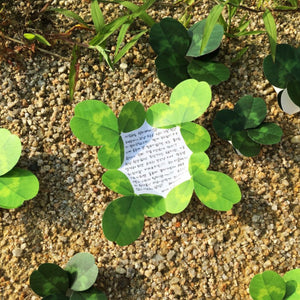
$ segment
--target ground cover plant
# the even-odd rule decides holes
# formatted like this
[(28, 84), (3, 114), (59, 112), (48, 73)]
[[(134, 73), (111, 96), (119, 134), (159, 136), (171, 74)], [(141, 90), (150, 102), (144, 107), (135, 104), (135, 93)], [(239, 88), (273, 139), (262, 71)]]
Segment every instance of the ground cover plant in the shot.
[(300, 299), (300, 269), (294, 269), (289, 271), (282, 277), (275, 272), (270, 270), (254, 276), (250, 282), (249, 291), (251, 296), (253, 300), (295, 300)]
[(70, 259), (64, 269), (53, 263), (47, 263), (41, 264), (37, 270), (33, 271), (30, 277), (30, 286), (33, 291), (44, 299), (51, 300), (62, 300), (66, 299), (77, 300), (81, 299), (84, 300), (106, 300), (107, 298), (104, 293), (92, 287), (96, 280), (98, 275), (98, 269), (93, 256), (89, 253), (78, 253)]
[(155, 104), (145, 112), (142, 104), (134, 101), (126, 104), (123, 108), (118, 118), (114, 115), (110, 108), (100, 101), (88, 100), (78, 104), (75, 109), (75, 114), (70, 123), (71, 128), (75, 136), (88, 145), (102, 146), (97, 154), (100, 162), (108, 171), (103, 175), (102, 180), (105, 185), (114, 191), (125, 196), (110, 202), (103, 216), (103, 230), (106, 237), (120, 245), (128, 245), (138, 238), (141, 233), (144, 222), (144, 215), (151, 217), (159, 217), (166, 213), (179, 213), (187, 207), (194, 191), (203, 204), (214, 210), (226, 211), (231, 209), (234, 204), (240, 201), (241, 197), (238, 185), (228, 176), (222, 173), (207, 170), (210, 162), (208, 157), (204, 152), (210, 145), (210, 136), (206, 129), (199, 125), (191, 122), (201, 116), (209, 105), (211, 98), (211, 91), (209, 85), (205, 82), (199, 82), (193, 79), (188, 79), (179, 84), (172, 92), (169, 106), (162, 103)]
[(0, 207), (8, 209), (16, 208), (22, 205), (24, 201), (31, 199), (37, 195), (39, 188), (39, 184), (38, 180), (34, 174), (27, 170), (15, 167), (21, 155), (21, 142), (18, 136), (11, 134), (9, 130), (0, 127)]
[(248, 156), (254, 156), (259, 154), (261, 146), (259, 145), (270, 145), (278, 143), (281, 140), (282, 132), (281, 128), (277, 125), (273, 123), (263, 122), (267, 113), (267, 108), (263, 99), (259, 98), (255, 98), (249, 95), (241, 98), (236, 104), (233, 110), (224, 109), (226, 110), (218, 111), (213, 122), (213, 126), (219, 137), (232, 143), (233, 147), (243, 155)]

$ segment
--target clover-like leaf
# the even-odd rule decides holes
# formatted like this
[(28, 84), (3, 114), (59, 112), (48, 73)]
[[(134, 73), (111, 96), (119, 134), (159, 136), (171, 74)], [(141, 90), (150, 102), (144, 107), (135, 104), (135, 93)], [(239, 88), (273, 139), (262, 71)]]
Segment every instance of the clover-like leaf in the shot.
[(129, 179), (128, 178), (124, 173), (118, 170), (108, 170), (102, 177), (102, 182), (110, 189), (117, 193), (124, 195), (130, 195), (134, 194), (134, 191)]
[(255, 275), (252, 279), (250, 283), (249, 290), (251, 297), (255, 300), (283, 300), (286, 290), (286, 286), (285, 282), (282, 277), (273, 271), (266, 271), (262, 273)]
[(232, 138), (232, 134), (237, 131), (239, 131), (243, 129), (243, 121), (241, 118), (235, 111), (224, 109), (225, 110), (218, 111), (213, 122), (213, 127), (219, 137), (226, 140), (231, 140)]
[(126, 104), (122, 109), (120, 113), (118, 121), (119, 127), (120, 132), (129, 132), (139, 128), (144, 123), (146, 114), (144, 107), (141, 103), (135, 101), (131, 101)]
[(272, 123), (262, 123), (259, 127), (252, 129), (250, 129), (246, 132), (248, 132), (248, 136), (254, 141), (261, 144), (268, 145), (276, 144), (276, 143), (280, 142), (283, 133), (281, 128), (276, 124)]
[(240, 116), (243, 121), (243, 125), (244, 129), (253, 128), (258, 126), (262, 123), (266, 116), (267, 112), (267, 108), (265, 103), (263, 99), (259, 98), (255, 98), (250, 95), (248, 95), (243, 97), (235, 104), (234, 111)]
[(196, 152), (201, 152), (207, 150), (210, 144), (211, 140), (210, 136), (207, 130), (203, 127), (195, 123), (191, 123), (189, 122), (181, 125), (181, 127), (180, 131), (185, 142), (191, 151)]
[(209, 167), (210, 161), (208, 155), (203, 152), (198, 152), (192, 154), (189, 161), (189, 170), (190, 174), (194, 174), (199, 170), (197, 169), (201, 169), (205, 171)]
[(208, 61), (193, 60), (189, 63), (187, 71), (191, 77), (191, 78), (195, 79), (199, 81), (206, 81), (208, 84), (213, 85), (217, 85), (222, 82), (227, 80), (228, 79), (230, 75), (230, 71), (229, 70), (224, 64), (216, 62)]
[[(186, 55), (189, 56), (196, 57), (200, 56), (200, 51), (204, 35), (204, 31), (206, 20), (207, 19), (205, 19), (201, 21), (196, 23), (190, 28), (189, 27), (188, 33), (191, 38), (192, 41), (188, 51)], [(220, 45), (224, 32), (223, 26), (219, 24), (216, 24), (213, 29), (211, 33), (208, 41), (205, 48), (201, 54), (202, 55), (207, 54), (217, 49)]]
[[(296, 105), (299, 107), (300, 107), (300, 80), (298, 77), (298, 81), (288, 81), (287, 86), (287, 91), (290, 98), (294, 103)], [(299, 59), (300, 61), (300, 58)]]
[(189, 79), (182, 82), (176, 86), (171, 95), (169, 108), (160, 104), (156, 104), (149, 108), (146, 115), (146, 119), (149, 124), (154, 127), (162, 127), (176, 125), (194, 120), (203, 114), (207, 108), (210, 103), (211, 99), (211, 91), (209, 85), (205, 82), (199, 82), (193, 79)]
[(79, 292), (73, 292), (70, 297), (69, 299), (72, 300), (107, 300), (107, 299), (106, 295), (102, 292), (95, 289), (96, 288), (92, 288), (87, 291)]
[(143, 204), (144, 210), (144, 214), (149, 217), (159, 217), (165, 214), (167, 210), (166, 211), (165, 199), (161, 196), (157, 195), (153, 195), (149, 194), (150, 195), (145, 194), (141, 194), (140, 196), (139, 194), (140, 199), (144, 202)]
[(289, 81), (299, 81), (300, 77), (300, 63), (299, 65), (300, 57), (300, 48), (295, 48), (289, 45), (285, 44), (279, 44), (276, 48), (276, 53), (275, 62), (273, 62), (272, 56), (268, 55), (264, 60), (263, 65), (264, 72), (266, 77), (271, 84), (279, 88), (286, 88)]
[(283, 277), (284, 280), (286, 284), (286, 293), (284, 299), (287, 300), (296, 300), (300, 299), (300, 270), (299, 268), (297, 269), (291, 270), (286, 273)]
[(234, 204), (239, 202), (241, 198), (241, 193), (239, 187), (235, 181), (231, 178), (225, 174), (219, 172), (211, 171), (205, 171), (201, 168), (197, 169), (193, 168), (192, 171), (193, 171), (192, 176), (194, 183), (195, 192), (197, 196), (203, 204), (212, 209), (222, 211), (227, 211), (231, 209)]
[(71, 279), (70, 288), (75, 291), (83, 291), (88, 289), (95, 283), (98, 273), (98, 269), (95, 263), (94, 256), (89, 253), (78, 253), (72, 257), (68, 262), (64, 269), (70, 274)]
[(125, 196), (117, 199), (111, 202), (106, 209), (103, 215), (102, 223), (103, 225), (103, 231), (107, 239), (111, 241), (115, 241), (118, 245), (122, 246), (127, 245), (135, 241), (140, 235), (143, 228), (144, 222), (144, 203), (139, 196), (132, 195), (130, 196)]
[(9, 209), (18, 207), (22, 205), (24, 201), (31, 199), (37, 195), (39, 188), (39, 184), (38, 180), (35, 175), (30, 172), (31, 171), (15, 168), (2, 176), (0, 176), (0, 207)]
[(185, 80), (191, 78), (187, 71), (187, 68), (189, 63), (185, 57), (175, 52), (176, 53), (170, 52), (172, 53), (163, 53), (158, 56), (155, 61), (155, 66), (156, 64), (158, 78), (169, 87), (173, 88), (181, 82)]
[(258, 155), (260, 151), (260, 145), (252, 140), (248, 135), (247, 131), (237, 131), (232, 134), (232, 143), (235, 148), (245, 156), (249, 157)]
[(33, 291), (40, 296), (44, 297), (49, 296), (55, 294), (61, 295), (65, 295), (67, 290), (69, 287), (69, 280), (68, 273), (61, 268), (55, 264), (50, 263), (46, 263), (39, 266), (38, 270), (34, 271), (33, 272), (30, 277), (30, 286)]
[(170, 18), (163, 18), (160, 22), (155, 24), (151, 27), (149, 43), (156, 53), (159, 55), (163, 53), (171, 54), (171, 52), (175, 52), (181, 56), (185, 56), (188, 50), (190, 43), (190, 38), (184, 26), (178, 21), (174, 19)]
[(71, 119), (70, 126), (72, 131), (77, 138), (83, 142), (89, 145), (95, 146), (108, 145), (113, 141), (117, 141), (119, 138), (119, 134), (118, 121), (116, 117), (110, 108), (101, 101), (93, 100), (87, 100), (76, 105), (75, 110), (75, 116)]
[(9, 130), (2, 128), (0, 128), (0, 176), (8, 172), (15, 166), (18, 161), (20, 157), (22, 148), (21, 146), (21, 142), (18, 136), (11, 134)]
[(180, 212), (184, 210), (188, 205), (191, 199), (194, 187), (193, 182), (192, 180), (188, 180), (178, 185), (169, 192), (165, 199), (165, 203), (167, 212), (175, 214)]

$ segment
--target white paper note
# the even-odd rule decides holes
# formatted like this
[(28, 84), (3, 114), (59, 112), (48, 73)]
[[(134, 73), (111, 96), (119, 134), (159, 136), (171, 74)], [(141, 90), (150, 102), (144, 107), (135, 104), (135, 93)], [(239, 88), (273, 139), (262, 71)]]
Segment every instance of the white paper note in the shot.
[(146, 122), (138, 129), (127, 133), (120, 133), (124, 143), (125, 154), (124, 161), (119, 170), (125, 174), (129, 179), (133, 187), (135, 194), (151, 194), (160, 195), (164, 197), (176, 186), (185, 181), (190, 179), (190, 174), (188, 170), (189, 159), (192, 152), (186, 145), (180, 132), (180, 127), (176, 127), (169, 129), (162, 129), (154, 128)]

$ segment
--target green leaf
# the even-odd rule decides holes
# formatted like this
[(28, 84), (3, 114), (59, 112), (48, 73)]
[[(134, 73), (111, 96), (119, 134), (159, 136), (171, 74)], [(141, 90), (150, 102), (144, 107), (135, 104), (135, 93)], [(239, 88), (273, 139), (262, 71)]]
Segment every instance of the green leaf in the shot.
[(207, 18), (206, 21), (203, 34), (203, 37), (200, 49), (200, 55), (202, 55), (210, 39), (210, 37), (221, 14), (224, 7), (224, 4), (219, 4), (215, 6), (214, 6)]
[(272, 123), (263, 123), (258, 127), (253, 129), (249, 129), (248, 132), (248, 136), (254, 141), (261, 144), (268, 145), (279, 143), (281, 139), (283, 133), (281, 128), (276, 124)]
[(153, 25), (150, 31), (150, 37), (149, 42), (154, 51), (159, 55), (163, 53), (170, 55), (170, 54), (175, 53), (179, 56), (184, 57), (188, 50), (190, 43), (190, 39), (186, 29), (180, 22), (171, 18), (163, 18), (160, 22)]
[(286, 284), (286, 293), (284, 299), (287, 300), (296, 300), (300, 299), (300, 269), (295, 269), (287, 272), (283, 277), (284, 280)]
[(94, 146), (108, 145), (110, 147), (112, 143), (119, 140), (119, 134), (118, 121), (116, 117), (110, 108), (101, 101), (93, 100), (87, 100), (76, 105), (75, 110), (75, 116), (71, 119), (70, 124), (71, 129), (74, 135), (80, 140), (86, 144)]
[[(121, 26), (121, 27), (118, 35), (116, 47), (115, 52), (115, 57), (119, 51), (120, 48), (123, 41), (124, 41), (125, 37), (126, 34), (129, 28), (132, 23), (133, 22), (129, 21), (125, 23)], [(115, 64), (115, 61), (114, 62)]]
[[(204, 32), (207, 20), (203, 20), (194, 24), (188, 31), (188, 33), (191, 39), (191, 43), (187, 53), (185, 54), (188, 56), (194, 57), (198, 57), (212, 52), (217, 49), (220, 45), (224, 32), (223, 26), (219, 24), (214, 24), (212, 30), (208, 39), (207, 38), (204, 34)], [(206, 48), (202, 48), (203, 41), (207, 43), (205, 47)], [(200, 53), (201, 50), (201, 55)]]
[(244, 54), (245, 54), (249, 47), (248, 46), (243, 48), (235, 55), (234, 59), (231, 60), (232, 64), (234, 62), (236, 62), (241, 59)]
[(89, 46), (89, 49), (95, 49), (100, 53), (100, 57), (102, 60), (102, 56), (103, 57), (110, 68), (112, 71), (114, 67), (113, 68), (113, 63), (111, 61), (109, 56), (106, 51), (102, 46), (98, 45), (94, 46)]
[(137, 129), (142, 126), (145, 121), (146, 113), (142, 104), (136, 101), (132, 101), (125, 104), (120, 113), (118, 121), (119, 126), (119, 130), (122, 132), (129, 132)]
[(98, 0), (92, 0), (91, 3), (91, 14), (94, 25), (97, 33), (100, 32), (101, 32), (105, 25), (104, 18), (101, 10), (98, 3)]
[(2, 128), (0, 128), (0, 176), (6, 173), (12, 169), (17, 163), (20, 157), (22, 149), (21, 142), (18, 136), (11, 134), (9, 130)]
[(211, 140), (210, 136), (207, 130), (203, 127), (195, 123), (191, 123), (189, 122), (181, 125), (181, 129), (180, 130), (183, 138), (186, 144), (192, 152), (201, 152), (207, 150), (210, 144)]
[(201, 167), (193, 172), (192, 176), (194, 183), (195, 192), (198, 197), (203, 204), (212, 209), (222, 211), (227, 211), (231, 209), (234, 204), (239, 202), (241, 198), (241, 194), (240, 190), (238, 186), (234, 180), (228, 176), (222, 173), (213, 171), (204, 171)]
[(40, 265), (38, 269), (31, 274), (30, 279), (30, 286), (33, 291), (40, 296), (44, 297), (49, 296), (53, 294), (64, 295), (69, 287), (69, 280), (68, 273), (61, 268), (55, 264), (47, 263)]
[(45, 297), (44, 296), (42, 300), (66, 300), (70, 299), (70, 298), (64, 295), (60, 295), (54, 294), (56, 295), (50, 295)]
[(144, 222), (144, 203), (139, 196), (133, 195), (119, 198), (111, 202), (106, 209), (103, 215), (102, 221), (104, 234), (108, 240), (116, 242), (120, 246), (128, 245), (135, 241), (140, 235), (143, 228)]
[(95, 263), (95, 260), (92, 254), (88, 253), (78, 253), (71, 258), (64, 269), (70, 274), (70, 278), (71, 280), (70, 284), (70, 288), (75, 291), (83, 291), (88, 289), (95, 283), (98, 273), (98, 268)]
[(271, 55), (269, 55), (264, 59), (263, 66), (264, 72), (266, 77), (271, 84), (277, 87), (282, 89), (286, 88), (289, 81), (299, 81), (300, 75), (300, 66), (299, 62), (300, 58), (300, 48), (293, 48), (292, 46), (285, 44), (279, 44), (276, 48), (276, 55), (275, 64), (273, 61)]
[(47, 39), (41, 35), (37, 34), (29, 33), (24, 33), (24, 37), (29, 40), (36, 40), (40, 42), (45, 45), (50, 46), (52, 45), (47, 41)]
[(140, 199), (144, 202), (143, 204), (144, 210), (144, 214), (149, 217), (159, 217), (165, 214), (167, 210), (166, 209), (165, 200), (162, 196), (154, 195), (141, 194), (140, 196), (139, 194)]
[(192, 78), (197, 80), (200, 81), (206, 81), (208, 84), (213, 85), (217, 85), (220, 83), (229, 79), (230, 73), (229, 69), (224, 65), (225, 64), (209, 61), (192, 60), (189, 64), (187, 69), (189, 74)]
[(92, 288), (87, 291), (79, 292), (73, 292), (70, 298), (67, 299), (74, 300), (107, 300), (107, 299), (106, 295), (102, 292), (95, 289), (96, 288)]
[(250, 283), (249, 290), (251, 297), (255, 300), (282, 300), (285, 294), (286, 289), (286, 285), (284, 281), (280, 275), (273, 271), (266, 271), (261, 274), (258, 274), (253, 277)]
[(78, 15), (71, 11), (66, 9), (56, 8), (51, 8), (48, 10), (53, 11), (62, 14), (67, 17), (75, 20), (81, 24), (87, 27), (88, 28), (90, 28), (88, 24)]
[(263, 15), (263, 19), (265, 26), (267, 32), (269, 37), (271, 51), (271, 55), (273, 60), (273, 62), (275, 62), (276, 52), (277, 37), (276, 24), (274, 19), (271, 13), (267, 8)]
[(191, 78), (187, 71), (187, 69), (189, 62), (185, 58), (185, 57), (179, 54), (173, 52), (169, 53), (166, 52), (161, 54), (156, 58), (155, 63), (157, 71), (158, 78), (165, 84), (169, 87), (173, 88), (181, 82), (185, 80)]
[(75, 90), (75, 88), (78, 78), (78, 73), (79, 67), (78, 63), (79, 55), (79, 49), (77, 45), (74, 45), (72, 52), (71, 62), (70, 66), (69, 81), (69, 89), (70, 101), (73, 101), (74, 94)]
[(194, 174), (200, 169), (202, 169), (204, 172), (209, 167), (210, 161), (208, 156), (203, 152), (198, 152), (192, 154), (189, 161), (189, 170), (190, 174)]
[(102, 181), (105, 186), (117, 193), (124, 195), (130, 195), (134, 194), (134, 191), (129, 179), (128, 178), (124, 173), (118, 170), (108, 170), (102, 177)]
[(22, 205), (24, 201), (31, 199), (37, 195), (39, 188), (39, 184), (38, 180), (35, 175), (33, 175), (30, 171), (17, 168), (15, 168), (10, 171), (4, 175), (0, 176), (0, 207), (9, 209), (18, 207)]
[(241, 118), (235, 111), (224, 109), (225, 110), (218, 111), (213, 122), (213, 127), (219, 137), (225, 140), (232, 140), (232, 134), (237, 131), (239, 131), (243, 129), (243, 121)]
[(253, 128), (257, 127), (258, 126), (262, 123), (266, 116), (267, 112), (267, 108), (265, 103), (263, 99), (259, 98), (255, 98), (249, 95), (242, 97), (236, 104), (234, 108), (234, 112), (240, 116), (240, 117), (243, 121), (243, 125), (244, 129)]
[(165, 204), (167, 212), (175, 214), (180, 212), (184, 210), (188, 205), (191, 199), (194, 187), (193, 182), (192, 180), (188, 180), (178, 185), (170, 191), (166, 197), (165, 198)]
[(290, 98), (294, 103), (296, 105), (299, 107), (300, 107), (300, 80), (296, 81), (288, 81), (287, 84), (287, 91)]
[(149, 108), (146, 114), (146, 119), (149, 124), (154, 127), (161, 127), (177, 125), (194, 120), (203, 114), (209, 105), (211, 100), (211, 91), (209, 85), (205, 82), (199, 82), (193, 79), (189, 79), (182, 82), (176, 86), (171, 95), (170, 99), (170, 103), (169, 107), (160, 103), (161, 104), (156, 104)]
[(237, 131), (232, 134), (232, 143), (235, 148), (245, 156), (249, 157), (258, 155), (260, 151), (260, 145), (252, 140), (249, 136), (248, 137), (247, 131)]

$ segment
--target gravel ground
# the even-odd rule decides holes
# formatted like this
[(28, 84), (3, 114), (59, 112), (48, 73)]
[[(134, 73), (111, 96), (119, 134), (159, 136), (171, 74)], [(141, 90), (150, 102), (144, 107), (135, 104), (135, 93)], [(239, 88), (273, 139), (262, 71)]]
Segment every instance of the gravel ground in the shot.
[[(210, 107), (199, 121), (211, 133), (212, 143), (207, 152), (211, 160), (210, 169), (228, 174), (238, 182), (244, 197), (230, 212), (218, 212), (207, 209), (195, 196), (186, 210), (178, 215), (167, 214), (159, 218), (146, 218), (143, 232), (139, 239), (131, 245), (122, 247), (106, 240), (103, 234), (101, 222), (103, 212), (109, 203), (118, 197), (101, 183), (101, 177), (104, 171), (98, 161), (96, 148), (87, 146), (74, 137), (69, 126), (76, 104), (86, 99), (98, 99), (106, 103), (118, 114), (124, 104), (131, 100), (138, 100), (147, 107), (158, 102), (168, 102), (171, 90), (162, 84), (156, 76), (154, 60), (155, 56), (148, 43), (148, 36), (143, 37), (138, 43), (122, 60), (123, 65), (112, 72), (103, 63), (99, 63), (96, 53), (91, 50), (82, 51), (80, 76), (74, 102), (70, 103), (68, 99), (68, 77), (71, 48), (60, 44), (54, 46), (49, 50), (66, 58), (62, 59), (36, 51), (31, 57), (23, 48), (17, 57), (19, 64), (0, 61), (0, 126), (10, 130), (21, 138), (23, 150), (18, 166), (33, 170), (40, 182), (39, 195), (16, 210), (0, 210), (0, 299), (40, 299), (29, 289), (29, 276), (41, 263), (53, 262), (63, 267), (75, 253), (87, 251), (94, 255), (99, 269), (99, 274), (96, 285), (112, 299), (250, 299), (248, 289), (251, 278), (256, 274), (268, 269), (274, 270), (282, 275), (289, 270), (299, 267), (299, 163), (300, 159), (299, 140), (299, 115), (290, 116), (282, 112), (277, 105), (275, 93), (263, 75), (262, 60), (269, 52), (267, 36), (262, 35), (229, 40), (224, 39), (219, 57), (231, 68), (230, 80), (213, 88), (213, 99)], [(235, 154), (231, 146), (217, 137), (210, 125), (218, 109), (232, 108), (239, 98), (247, 94), (264, 98), (268, 107), (267, 120), (275, 122), (282, 127), (284, 134), (281, 142), (277, 145), (265, 146), (257, 157), (247, 158)], [(44, 1), (35, 1), (29, 11), (28, 1), (8, 5), (6, 17), (13, 22), (5, 27), (6, 35), (21, 40), (23, 32), (21, 25), (14, 26), (18, 20), (29, 20), (44, 5)], [(300, 36), (300, 14), (283, 13), (275, 15), (278, 26), (279, 42), (299, 46)], [(153, 6), (149, 13), (157, 20), (169, 15), (177, 19), (183, 12), (184, 5), (173, 6), (171, 0)], [(32, 27), (62, 31), (74, 24), (63, 17), (53, 16), (50, 23), (42, 19), (33, 22)], [(51, 5), (72, 10), (89, 19), (88, 0), (59, 1), (53, 0)], [(213, 5), (214, 1), (204, 1), (193, 9), (191, 23), (204, 18)], [(252, 29), (263, 29), (261, 15), (249, 13)], [(250, 46), (243, 59), (233, 64), (229, 62), (243, 46)], [(117, 15), (118, 10), (113, 5), (105, 5), (105, 14), (108, 19)], [(13, 47), (17, 45), (6, 40), (6, 45)], [(116, 42), (111, 40), (108, 49)], [(89, 35), (84, 32), (77, 37)], [(145, 26), (141, 22), (135, 26)]]

